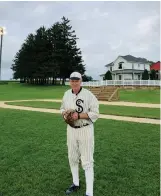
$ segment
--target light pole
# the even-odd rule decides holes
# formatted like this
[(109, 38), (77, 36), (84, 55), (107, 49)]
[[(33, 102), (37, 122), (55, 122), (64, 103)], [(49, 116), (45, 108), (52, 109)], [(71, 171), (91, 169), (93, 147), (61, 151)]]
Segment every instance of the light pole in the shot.
[(0, 44), (1, 42), (0, 47), (0, 82), (1, 80), (1, 67), (2, 57), (2, 53), (3, 39), (3, 35), (5, 34), (5, 30), (4, 32), (5, 28), (4, 27), (0, 27), (0, 32), (1, 40)]

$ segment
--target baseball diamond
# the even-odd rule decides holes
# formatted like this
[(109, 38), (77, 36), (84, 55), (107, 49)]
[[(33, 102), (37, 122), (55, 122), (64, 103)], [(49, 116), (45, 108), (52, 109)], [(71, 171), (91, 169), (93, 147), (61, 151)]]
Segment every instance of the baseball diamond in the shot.
[[(86, 190), (81, 170), (79, 175), (80, 181), (80, 187), (76, 186), (71, 186), (66, 189), (71, 180), (68, 169), (68, 158), (65, 157), (66, 151), (67, 141), (64, 137), (68, 135), (64, 129), (64, 125), (57, 114), (60, 114), (59, 108), (62, 101), (62, 87), (57, 87), (47, 88), (45, 93), (41, 94), (44, 88), (35, 88), (19, 84), (10, 84), (1, 86), (1, 93), (4, 92), (0, 97), (0, 102), (1, 146), (2, 146), (1, 153), (2, 157), (1, 162), (2, 173), (1, 192), (5, 195), (12, 193), (17, 196), (21, 196), (21, 190), (24, 194), (35, 196), (35, 194), (40, 195), (63, 195), (65, 190), (68, 194), (73, 190), (78, 191), (77, 195), (81, 196)], [(94, 149), (95, 153), (94, 172), (94, 181), (95, 185), (93, 194), (98, 195), (100, 194), (105, 195), (111, 194), (115, 196), (121, 196), (125, 194), (132, 195), (137, 195), (141, 196), (145, 191), (148, 196), (157, 195), (158, 191), (158, 178), (157, 174), (158, 168), (158, 148), (159, 120), (146, 118), (138, 118), (126, 116), (105, 115), (99, 114), (99, 120), (96, 124)], [(134, 107), (139, 108), (146, 107), (143, 111), (151, 107), (155, 108), (159, 108), (158, 102), (153, 102), (158, 95), (153, 91), (143, 90), (138, 92), (142, 94), (137, 97), (143, 97), (146, 102), (149, 96), (144, 96), (143, 93), (154, 94), (150, 103), (135, 103), (122, 101), (118, 102), (107, 102), (99, 101), (100, 107), (101, 104), (117, 106), (122, 110), (123, 109), (120, 105), (127, 108)], [(82, 111), (81, 106), (78, 110), (79, 105), (83, 104), (79, 100), (75, 105), (77, 111)], [(31, 180), (33, 188), (29, 188), (25, 184)], [(128, 97), (126, 92), (126, 100), (131, 101), (130, 97)], [(134, 96), (138, 91), (130, 91)], [(18, 175), (15, 182), (15, 174), (19, 174)], [(10, 166), (11, 161), (13, 161), (12, 168)], [(18, 186), (20, 192), (17, 192), (17, 184)], [(79, 156), (79, 162), (81, 165), (81, 159)], [(80, 128), (72, 130), (77, 130), (77, 134)], [(145, 189), (145, 180), (147, 185)], [(57, 101), (57, 105), (53, 104)], [(81, 136), (75, 135), (77, 138)], [(19, 167), (23, 168), (20, 171)], [(115, 183), (116, 179), (118, 183)]]
[(158, 196), (160, 192), (159, 166), (160, 150), (160, 102), (161, 72), (159, 35), (160, 9), (160, 2), (154, 1), (148, 2), (105, 2), (101, 1), (95, 2), (5, 2), (0, 2), (0, 196), (123, 196)]

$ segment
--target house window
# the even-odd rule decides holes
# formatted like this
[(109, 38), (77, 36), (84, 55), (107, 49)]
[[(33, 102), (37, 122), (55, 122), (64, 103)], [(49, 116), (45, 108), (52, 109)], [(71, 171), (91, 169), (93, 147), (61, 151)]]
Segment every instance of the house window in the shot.
[(121, 80), (121, 75), (119, 75), (119, 80)]
[(110, 67), (110, 71), (112, 72), (112, 67)]
[(134, 64), (132, 62), (132, 69), (134, 69)]
[(118, 69), (122, 69), (122, 63), (119, 63), (119, 65)]
[(140, 64), (138, 64), (138, 68), (140, 68)]
[(138, 80), (140, 80), (140, 75), (138, 75)]
[(122, 69), (123, 66), (121, 65), (125, 62), (121, 62), (117, 65), (119, 65), (118, 68), (118, 69)]

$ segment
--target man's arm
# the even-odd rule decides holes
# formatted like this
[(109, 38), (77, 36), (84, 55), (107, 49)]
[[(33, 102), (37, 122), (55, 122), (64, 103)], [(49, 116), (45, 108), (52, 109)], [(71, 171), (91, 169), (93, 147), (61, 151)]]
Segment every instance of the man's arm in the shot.
[(83, 119), (89, 119), (88, 114), (86, 113), (81, 113), (75, 112), (72, 117), (73, 117), (74, 120)]
[(88, 117), (87, 113), (80, 113), (79, 115), (78, 113), (78, 118), (81, 119), (89, 119), (89, 115)]
[(99, 103), (95, 95), (91, 93), (91, 95), (89, 101), (89, 112), (87, 112), (88, 118), (94, 123), (99, 117)]

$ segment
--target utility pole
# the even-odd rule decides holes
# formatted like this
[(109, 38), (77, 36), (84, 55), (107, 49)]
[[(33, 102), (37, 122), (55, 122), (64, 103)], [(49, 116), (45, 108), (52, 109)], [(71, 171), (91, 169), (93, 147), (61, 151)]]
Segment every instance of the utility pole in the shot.
[(0, 27), (0, 41), (1, 39), (0, 46), (0, 82), (1, 80), (1, 66), (2, 58), (2, 54), (3, 40), (3, 35), (6, 33), (4, 32), (5, 28), (4, 27)]

